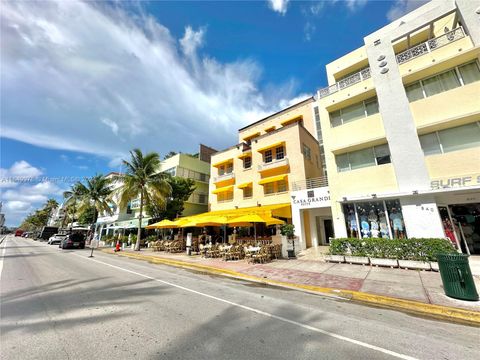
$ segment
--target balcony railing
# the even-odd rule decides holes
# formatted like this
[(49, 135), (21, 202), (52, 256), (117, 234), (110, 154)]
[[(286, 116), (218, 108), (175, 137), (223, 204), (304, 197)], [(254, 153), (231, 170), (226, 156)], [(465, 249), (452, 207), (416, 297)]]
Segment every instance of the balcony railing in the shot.
[(365, 80), (371, 77), (370, 67), (367, 67), (358, 72), (343, 79), (332, 85), (319, 90), (319, 98), (323, 98), (339, 91), (350, 86)]
[(396, 55), (397, 63), (402, 64), (407, 62), (413, 59), (433, 51), (450, 43), (465, 37), (465, 34), (462, 27), (459, 27), (455, 29), (440, 36), (419, 44), (407, 50)]
[(284, 166), (288, 166), (289, 162), (288, 163), (288, 158), (284, 157), (283, 159), (273, 161), (268, 163), (264, 163), (260, 165), (258, 165), (258, 171), (263, 171), (274, 168)]
[(294, 191), (324, 187), (328, 186), (328, 178), (325, 176), (321, 176), (323, 177), (312, 178), (304, 180), (294, 182), (292, 185), (292, 190)]
[(228, 173), (214, 177), (214, 183), (220, 182), (223, 181), (230, 180), (235, 178), (235, 175), (232, 171), (232, 173)]

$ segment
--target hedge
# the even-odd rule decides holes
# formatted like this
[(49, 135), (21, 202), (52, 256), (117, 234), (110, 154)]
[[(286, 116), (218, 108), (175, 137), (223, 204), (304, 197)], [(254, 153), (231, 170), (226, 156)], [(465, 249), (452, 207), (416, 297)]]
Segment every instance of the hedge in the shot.
[(362, 238), (364, 239), (352, 238), (331, 239), (329, 253), (333, 255), (361, 256), (375, 258), (382, 258), (404, 260), (431, 261), (437, 261), (437, 253), (456, 253), (455, 249), (449, 240), (437, 238), (428, 238), (416, 239), (417, 238), (404, 239)]

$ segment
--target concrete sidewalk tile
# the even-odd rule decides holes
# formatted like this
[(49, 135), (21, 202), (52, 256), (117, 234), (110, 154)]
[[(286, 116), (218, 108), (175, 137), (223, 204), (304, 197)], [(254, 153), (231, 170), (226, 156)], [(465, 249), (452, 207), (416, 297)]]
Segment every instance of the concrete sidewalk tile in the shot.
[(317, 262), (309, 261), (295, 261), (295, 266), (291, 268), (306, 271), (319, 272), (323, 272), (328, 269), (332, 266), (332, 264), (326, 263)]
[(422, 286), (406, 284), (402, 284), (383, 281), (372, 280), (366, 279), (368, 280), (364, 280), (363, 285), (360, 290), (360, 291), (368, 293), (399, 298), (419, 301), (423, 302), (428, 303), (429, 301)]
[(357, 265), (343, 264), (334, 264), (331, 267), (326, 269), (322, 274), (334, 275), (348, 277), (358, 279), (365, 279), (370, 271), (370, 267), (368, 266)]
[(442, 283), (441, 276), (439, 272), (427, 271), (429, 272), (424, 271), (426, 272), (420, 272), (419, 274), (422, 281), (424, 287), (436, 287), (441, 288), (443, 284)]
[(399, 269), (381, 268), (372, 268), (370, 272), (367, 277), (367, 280), (382, 281), (402, 284), (406, 284), (415, 285), (421, 287), (422, 283), (419, 273), (416, 271)]
[(443, 288), (425, 288), (431, 303), (433, 304), (452, 307), (462, 308), (467, 310), (480, 311), (480, 301), (467, 301), (451, 298), (445, 295)]

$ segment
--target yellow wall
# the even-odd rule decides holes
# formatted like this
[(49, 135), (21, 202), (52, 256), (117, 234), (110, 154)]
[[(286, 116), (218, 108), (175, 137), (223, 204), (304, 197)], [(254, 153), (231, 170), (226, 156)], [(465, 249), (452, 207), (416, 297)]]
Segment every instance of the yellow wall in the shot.
[(336, 79), (339, 79), (346, 75), (350, 73), (368, 66), (368, 59), (366, 51), (366, 48), (363, 46), (355, 50), (326, 65), (327, 76), (329, 85), (333, 85), (336, 81)]
[(480, 173), (480, 147), (472, 148), (455, 151), (443, 154), (431, 155), (425, 157), (427, 167), (431, 179), (446, 178), (450, 178), (460, 176), (465, 176)]

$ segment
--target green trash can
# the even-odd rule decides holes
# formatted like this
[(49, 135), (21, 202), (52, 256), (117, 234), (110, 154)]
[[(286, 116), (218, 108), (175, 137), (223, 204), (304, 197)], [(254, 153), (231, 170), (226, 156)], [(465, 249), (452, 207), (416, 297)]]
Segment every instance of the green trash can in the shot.
[(438, 263), (444, 289), (446, 295), (453, 298), (464, 300), (475, 301), (479, 301), (479, 296), (476, 290), (475, 285), (468, 262), (468, 255), (456, 253), (457, 254), (437, 254)]

